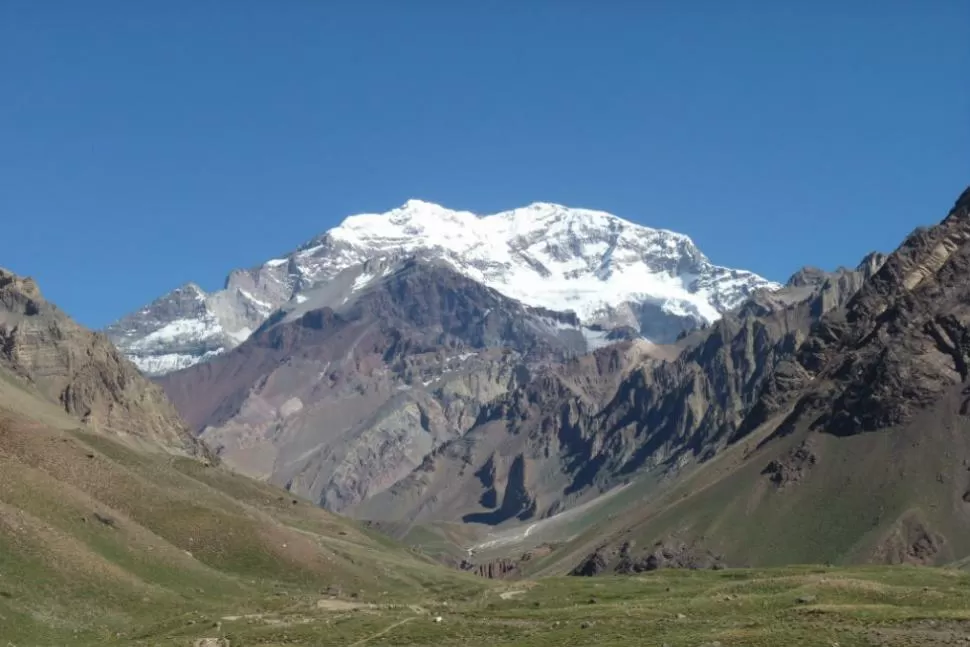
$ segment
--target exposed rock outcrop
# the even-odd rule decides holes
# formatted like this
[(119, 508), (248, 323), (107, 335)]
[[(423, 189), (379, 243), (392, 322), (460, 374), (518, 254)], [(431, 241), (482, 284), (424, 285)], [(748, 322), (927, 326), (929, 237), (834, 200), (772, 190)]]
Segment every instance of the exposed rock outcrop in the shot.
[(771, 461), (762, 471), (775, 486), (780, 489), (801, 481), (811, 467), (815, 465), (818, 459), (817, 455), (812, 451), (810, 443), (805, 441), (779, 458)]
[(503, 579), (515, 577), (520, 573), (520, 564), (519, 560), (508, 558), (500, 558), (477, 564), (469, 561), (463, 561), (460, 565), (461, 570), (469, 571), (481, 577), (492, 579)]
[[(709, 462), (696, 465), (685, 478), (641, 504), (617, 514), (603, 536), (585, 536), (563, 550), (572, 566), (589, 564), (594, 551), (610, 565), (629, 537), (648, 544), (675, 527), (687, 541), (704, 538), (731, 562), (758, 565), (813, 562), (946, 563), (970, 553), (970, 509), (967, 505), (967, 460), (970, 450), (968, 411), (970, 337), (970, 189), (966, 189), (940, 225), (917, 229), (888, 257), (868, 256), (856, 272), (867, 278), (849, 298), (830, 292), (830, 308), (806, 329), (798, 326), (791, 351), (776, 352), (774, 366), (755, 379), (750, 408), (732, 423), (728, 417), (712, 427), (696, 426), (701, 438), (721, 438), (726, 441)], [(792, 286), (799, 289), (817, 279), (816, 271), (804, 271), (793, 277)], [(734, 368), (728, 375), (758, 376), (732, 357)], [(709, 400), (705, 415), (726, 410)], [(643, 425), (649, 433), (659, 428), (657, 419)], [(756, 297), (742, 309), (762, 308)], [(837, 282), (826, 279), (825, 285), (839, 289)], [(689, 435), (679, 445), (692, 447)], [(783, 309), (788, 318), (799, 310)], [(633, 397), (648, 398), (641, 389)], [(768, 296), (776, 301), (783, 291)]]
[(696, 542), (687, 543), (675, 538), (667, 538), (654, 544), (648, 551), (637, 551), (636, 542), (629, 540), (622, 543), (617, 549), (607, 543), (599, 547), (582, 560), (569, 574), (576, 576), (592, 576), (610, 572), (616, 574), (634, 574), (666, 568), (699, 570), (704, 569), (720, 570), (726, 567), (723, 557), (710, 551)]
[(104, 335), (86, 330), (44, 299), (34, 280), (0, 269), (0, 361), (6, 368), (35, 386), (42, 393), (60, 405), (65, 411), (98, 430), (160, 445), (172, 451), (182, 451), (195, 455), (205, 454), (204, 448), (190, 433), (160, 388), (145, 379), (131, 363), (120, 355)]
[(740, 430), (739, 437), (756, 428), (778, 412), (791, 407), (792, 412), (778, 428), (774, 436), (788, 435), (805, 420), (815, 430), (842, 436), (904, 424), (917, 411), (938, 400), (947, 389), (967, 379), (970, 350), (970, 280), (970, 192), (968, 188), (940, 226), (915, 230), (899, 247), (845, 307), (832, 312), (817, 323), (790, 363), (776, 374), (766, 386), (765, 393)]
[[(423, 464), (427, 454), (466, 431), (477, 420), (484, 405), (529, 380), (536, 368), (586, 351), (589, 344), (574, 314), (526, 307), (442, 265), (411, 259), (395, 263), (374, 262), (358, 268), (271, 318), (241, 346), (206, 363), (158, 379), (193, 427), (232, 467), (284, 486), (333, 510), (343, 510), (385, 490)], [(529, 508), (526, 490), (515, 485), (507, 490), (507, 504), (518, 513)], [(516, 468), (523, 478), (529, 467), (523, 463)]]
[[(725, 447), (750, 409), (757, 403), (762, 386), (794, 356), (814, 321), (830, 310), (846, 303), (883, 258), (873, 253), (855, 270), (841, 268), (832, 273), (810, 268), (795, 274), (783, 290), (758, 292), (740, 308), (706, 329), (685, 337), (675, 346), (660, 347), (642, 342), (616, 344), (554, 369), (538, 370), (529, 381), (484, 405), (470, 431), (441, 447), (414, 473), (354, 512), (366, 517), (405, 520), (460, 520), (494, 525), (547, 517), (594, 496), (647, 468), (674, 469), (688, 462), (706, 460)], [(509, 483), (526, 505), (509, 505), (503, 495)]]
[(944, 536), (930, 528), (927, 523), (916, 514), (906, 514), (894, 526), (875, 550), (873, 556), (874, 560), (881, 563), (931, 565), (937, 562), (939, 556), (946, 548), (946, 540)]

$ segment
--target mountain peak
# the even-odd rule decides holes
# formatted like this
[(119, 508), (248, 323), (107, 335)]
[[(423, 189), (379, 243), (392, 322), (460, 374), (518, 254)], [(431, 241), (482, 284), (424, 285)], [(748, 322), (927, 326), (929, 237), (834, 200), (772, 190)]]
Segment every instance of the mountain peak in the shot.
[(30, 277), (22, 277), (4, 268), (0, 267), (0, 288), (8, 291), (15, 292), (30, 300), (42, 301), (43, 299), (41, 292), (36, 282)]
[(159, 388), (142, 377), (106, 338), (83, 328), (52, 304), (43, 300), (34, 280), (0, 268), (0, 372), (7, 370), (28, 380), (32, 388), (59, 405), (65, 412), (98, 429), (124, 437), (135, 437), (174, 452), (200, 454), (204, 452), (202, 445), (189, 434), (172, 406), (166, 401)]
[(954, 205), (953, 210), (956, 211), (962, 209), (970, 210), (970, 185), (961, 193)]
[(175, 289), (174, 292), (182, 293), (195, 296), (200, 299), (205, 297), (207, 293), (197, 284), (193, 282), (188, 282)]
[(395, 211), (405, 210), (409, 211), (422, 210), (443, 210), (447, 209), (440, 204), (420, 199), (412, 198), (406, 201), (401, 206), (394, 210)]
[(866, 255), (858, 265), (856, 270), (862, 272), (866, 278), (876, 273), (885, 261), (888, 255), (877, 251), (873, 251)]
[[(632, 327), (656, 342), (672, 341), (680, 331), (713, 322), (757, 289), (781, 287), (749, 272), (716, 266), (684, 234), (647, 227), (607, 212), (543, 202), (490, 215), (457, 210), (419, 199), (411, 199), (389, 212), (355, 214), (283, 257), (273, 258), (259, 267), (231, 272), (224, 290), (207, 295), (195, 286), (184, 286), (178, 296), (179, 310), (156, 303), (139, 313), (139, 321), (108, 328), (118, 345), (139, 347), (138, 339), (179, 319), (180, 342), (187, 342), (182, 330), (205, 332), (192, 357), (203, 357), (216, 351), (211, 340), (226, 339), (227, 349), (241, 342), (279, 307), (334, 279), (339, 273), (377, 258), (393, 260), (411, 256), (443, 263), (467, 277), (527, 305), (560, 312), (572, 311), (587, 325)], [(178, 356), (160, 365), (185, 366), (188, 345), (181, 343)], [(190, 295), (198, 295), (203, 308), (193, 311), (195, 300)], [(152, 345), (152, 352), (166, 352), (166, 345)]]

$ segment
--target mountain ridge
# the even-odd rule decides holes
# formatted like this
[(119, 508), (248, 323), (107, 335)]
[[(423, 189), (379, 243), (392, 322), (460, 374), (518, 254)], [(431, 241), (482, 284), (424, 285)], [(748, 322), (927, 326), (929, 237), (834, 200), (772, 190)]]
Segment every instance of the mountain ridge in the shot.
[(280, 310), (241, 345), (211, 361), (156, 378), (193, 428), (236, 468), (286, 487), (337, 510), (386, 486), (416, 467), (436, 445), (461, 433), (493, 397), (515, 387), (543, 363), (555, 363), (606, 342), (604, 332), (582, 327), (575, 315), (526, 306), (453, 270), (448, 264), (410, 259), (396, 263), (373, 262), (347, 269), (329, 283), (306, 293), (307, 300)]
[[(319, 626), (328, 626), (331, 612), (386, 604), (391, 596), (426, 596), (445, 589), (451, 602), (459, 591), (482, 592), (488, 583), (435, 563), (400, 544), (278, 489), (223, 469), (189, 432), (159, 389), (114, 349), (103, 335), (86, 330), (44, 299), (34, 280), (0, 269), (0, 634), (7, 645), (217, 645), (238, 644), (237, 631), (283, 624), (288, 631), (301, 624), (266, 617), (283, 607), (319, 614)], [(237, 625), (223, 632), (223, 622)]]
[[(350, 510), (356, 517), (395, 522), (443, 522), (474, 521), (496, 525), (518, 521), (536, 522), (590, 500), (644, 471), (676, 472), (684, 464), (706, 460), (718, 452), (757, 398), (762, 384), (771, 376), (775, 362), (793, 355), (812, 322), (824, 313), (845, 303), (870, 275), (881, 256), (872, 255), (855, 270), (840, 268), (832, 273), (809, 268), (782, 290), (754, 294), (746, 303), (707, 328), (686, 336), (675, 346), (649, 348), (637, 354), (636, 347), (608, 346), (576, 360), (578, 371), (565, 364), (536, 373), (532, 380), (488, 403), (470, 430), (431, 453), (424, 464), (392, 487)], [(502, 502), (511, 490), (520, 507)], [(572, 386), (577, 383), (603, 386), (592, 390)]]
[(0, 267), (0, 367), (8, 372), (25, 387), (34, 389), (89, 427), (132, 440), (154, 444), (172, 452), (209, 457), (207, 449), (192, 435), (159, 387), (148, 380), (114, 348), (105, 335), (86, 330), (43, 297), (36, 283), (30, 277), (21, 277)]
[(208, 294), (190, 282), (104, 329), (109, 336), (145, 373), (159, 375), (210, 359), (241, 343), (273, 312), (352, 266), (382, 258), (390, 260), (417, 255), (447, 263), (459, 272), (528, 305), (559, 311), (573, 310), (587, 324), (607, 327), (628, 326), (655, 342), (671, 341), (682, 331), (713, 322), (757, 289), (776, 289), (781, 286), (747, 271), (713, 265), (688, 237), (669, 230), (649, 228), (601, 211), (571, 208), (551, 203), (535, 203), (523, 208), (486, 215), (451, 210), (432, 203), (414, 200), (385, 213), (350, 215), (337, 226), (305, 242), (294, 251), (251, 268), (231, 270), (222, 289)]
[(966, 190), (939, 224), (915, 229), (889, 256), (868, 256), (858, 269), (870, 272), (866, 281), (840, 299), (805, 330), (796, 346), (778, 357), (740, 423), (722, 429), (727, 444), (707, 461), (686, 470), (664, 488), (614, 511), (605, 523), (586, 527), (528, 574), (624, 572), (651, 570), (684, 550), (722, 556), (729, 566), (765, 566), (811, 562), (943, 565), (970, 553), (970, 485), (966, 473), (970, 460), (968, 363), (970, 359), (970, 312), (966, 277), (970, 274), (970, 190)]

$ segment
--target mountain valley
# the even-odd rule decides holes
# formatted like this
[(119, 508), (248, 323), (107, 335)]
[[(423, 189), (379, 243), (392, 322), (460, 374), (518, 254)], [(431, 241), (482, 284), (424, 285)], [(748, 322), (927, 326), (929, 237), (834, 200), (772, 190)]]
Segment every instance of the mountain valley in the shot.
[[(964, 195), (943, 224), (918, 232), (892, 255), (870, 254), (854, 269), (802, 269), (783, 286), (766, 284), (717, 318), (658, 343), (644, 337), (642, 328), (591, 323), (574, 313), (523, 304), (455, 269), (454, 263), (420, 254), (374, 259), (347, 268), (278, 309), (243, 343), (205, 362), (156, 378), (202, 440), (231, 467), (356, 518), (457, 564), (471, 548), (473, 561), (512, 558), (539, 549), (524, 572), (567, 573), (595, 556), (596, 572), (647, 562), (654, 542), (661, 542), (674, 564), (678, 555), (719, 555), (720, 563), (757, 565), (821, 560), (942, 562), (963, 555), (941, 547), (945, 534), (922, 508), (881, 512), (871, 531), (845, 529), (843, 540), (774, 552), (747, 538), (744, 523), (727, 523), (729, 509), (738, 521), (808, 488), (830, 438), (855, 437), (851, 424), (897, 427), (907, 419), (893, 408), (932, 405), (961, 374), (939, 373), (946, 360), (959, 366), (959, 313), (920, 319), (924, 337), (887, 348), (916, 358), (920, 347), (933, 343), (937, 354), (904, 369), (892, 355), (867, 370), (862, 347), (831, 346), (848, 329), (843, 319), (884, 317), (872, 294), (904, 294), (892, 309), (907, 308), (923, 278), (950, 271), (964, 242), (957, 224), (966, 220)], [(835, 400), (830, 414), (816, 408), (834, 391), (801, 393), (828, 364), (838, 374), (882, 375), (886, 369), (933, 376), (934, 390), (899, 391), (876, 402), (856, 385)], [(723, 526), (723, 536), (689, 516), (683, 519), (665, 506), (669, 496), (687, 496), (674, 507), (693, 511), (692, 502), (726, 494), (721, 486), (695, 496), (688, 483), (742, 483), (748, 470), (754, 473), (747, 514), (734, 509), (741, 501), (706, 504)], [(847, 432), (792, 434), (799, 416), (814, 416), (813, 429), (850, 424)], [(392, 214), (360, 220), (386, 238), (382, 223), (405, 217)], [(932, 549), (889, 548), (891, 541), (919, 543), (925, 535)], [(905, 389), (910, 381), (889, 377), (886, 388)], [(821, 492), (816, 501), (823, 506), (834, 495)], [(868, 495), (860, 491), (859, 505), (870, 505)]]
[(479, 594), (483, 588), (472, 578), (441, 567), (395, 543), (282, 491), (225, 470), (176, 415), (158, 387), (147, 380), (100, 335), (85, 330), (44, 299), (34, 281), (0, 269), (0, 585), (0, 635), (8, 645), (116, 644), (193, 645), (193, 637), (219, 635), (223, 615), (266, 619), (267, 627), (283, 608), (301, 608), (305, 616), (318, 608), (354, 608), (351, 599), (406, 595)]
[[(554, 417), (521, 438), (520, 448), (494, 446), (505, 432), (498, 431), (520, 397), (553, 405), (577, 395), (586, 428), (631, 370), (678, 355), (685, 332), (712, 323), (751, 294), (776, 290), (779, 286), (747, 272), (716, 267), (684, 235), (640, 226), (601, 212), (538, 203), (522, 209), (481, 217), (414, 200), (386, 214), (353, 216), (284, 259), (273, 259), (255, 270), (231, 272), (225, 291), (208, 296), (192, 285), (180, 289), (107, 329), (108, 335), (150, 374), (174, 356), (182, 367), (185, 348), (194, 348), (190, 367), (155, 376), (198, 435), (232, 467), (320, 502), (328, 509), (386, 521), (454, 521), (477, 518), (491, 524), (546, 516), (596, 496), (616, 481), (609, 475), (588, 479), (594, 440), (577, 433), (561, 449), (546, 442)], [(493, 483), (480, 492), (439, 478), (452, 500), (415, 491), (410, 482), (439, 461), (435, 455), (473, 442), (482, 459), (462, 458)], [(248, 308), (244, 317), (218, 315), (229, 295), (279, 306), (271, 315)], [(532, 457), (537, 451), (549, 458), (541, 467)]]
[[(101, 334), (85, 330), (43, 297), (34, 281), (0, 269), (0, 616), (10, 644), (204, 645), (362, 644), (389, 634), (416, 644), (510, 644), (526, 634), (533, 643), (583, 644), (598, 621), (619, 629), (595, 635), (624, 645), (644, 621), (676, 644), (735, 640), (741, 628), (769, 645), (778, 622), (802, 644), (863, 644), (895, 634), (914, 644), (944, 644), (959, 634), (970, 545), (967, 406), (970, 246), (970, 188), (939, 225), (918, 229), (890, 255), (870, 254), (853, 268), (799, 270), (782, 286), (766, 282), (710, 320), (699, 317), (670, 337), (652, 341), (631, 319), (602, 319), (519, 300), (455, 267), (455, 261), (412, 250), (351, 263), (246, 322), (253, 331), (230, 345), (223, 339), (184, 368), (148, 378)], [(187, 288), (170, 297), (171, 317), (210, 312), (210, 296)], [(845, 565), (949, 566), (900, 572)], [(189, 347), (205, 341), (183, 325)]]
[[(679, 473), (664, 485), (640, 485), (652, 494), (633, 498), (603, 514), (592, 514), (588, 523), (546, 557), (528, 565), (525, 573), (582, 572), (636, 572), (682, 555), (714, 554), (733, 566), (774, 565), (809, 562), (942, 564), (962, 559), (969, 550), (970, 511), (966, 507), (967, 466), (970, 462), (966, 440), (964, 348), (966, 261), (970, 248), (970, 193), (968, 189), (939, 226), (918, 229), (888, 258), (870, 257), (857, 271), (825, 284), (842, 288), (828, 298), (829, 309), (811, 304), (807, 311), (818, 313), (815, 323), (800, 330), (798, 343), (783, 348), (738, 417), (727, 417), (715, 427), (722, 446), (697, 465), (677, 461)], [(545, 538), (538, 529), (531, 536), (538, 542)], [(788, 307), (783, 317), (793, 322)]]

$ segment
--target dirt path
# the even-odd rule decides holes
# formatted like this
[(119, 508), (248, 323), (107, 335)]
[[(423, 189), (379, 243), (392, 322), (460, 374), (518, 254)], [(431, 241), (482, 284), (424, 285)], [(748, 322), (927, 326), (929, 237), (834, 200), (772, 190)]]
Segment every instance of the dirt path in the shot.
[(415, 617), (409, 617), (392, 624), (381, 631), (371, 635), (349, 645), (347, 647), (356, 647), (386, 634), (392, 630), (415, 619)]
[(317, 601), (316, 606), (319, 609), (331, 611), (347, 611), (359, 609), (373, 608), (374, 605), (363, 603), (356, 603), (335, 599), (324, 598)]

